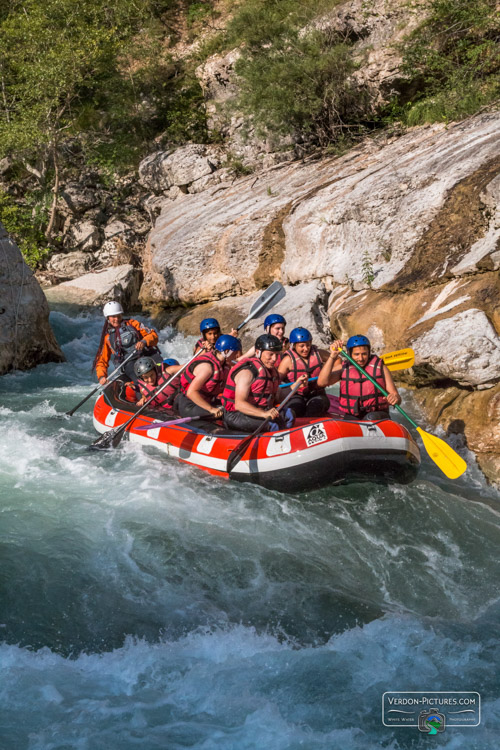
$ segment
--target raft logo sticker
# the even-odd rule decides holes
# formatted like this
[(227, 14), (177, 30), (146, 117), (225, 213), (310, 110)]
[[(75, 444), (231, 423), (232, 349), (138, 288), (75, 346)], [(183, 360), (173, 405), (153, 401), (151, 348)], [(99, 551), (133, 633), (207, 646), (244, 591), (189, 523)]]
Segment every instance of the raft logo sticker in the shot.
[(303, 428), (303, 432), (304, 436), (307, 446), (311, 446), (328, 440), (326, 432), (324, 428), (323, 423), (319, 423)]
[(480, 726), (480, 694), (476, 692), (454, 691), (392, 691), (382, 694), (382, 723), (386, 726), (411, 727), (417, 728), (422, 732), (431, 735), (444, 732), (446, 727)]

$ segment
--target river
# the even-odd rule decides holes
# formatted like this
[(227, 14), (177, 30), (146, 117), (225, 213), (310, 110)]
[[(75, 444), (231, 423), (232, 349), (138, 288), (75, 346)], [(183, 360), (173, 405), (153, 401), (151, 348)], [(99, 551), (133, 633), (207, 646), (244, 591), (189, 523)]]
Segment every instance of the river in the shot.
[[(123, 440), (118, 450), (103, 454), (84, 450), (94, 438), (90, 401), (70, 419), (61, 416), (92, 388), (91, 364), (103, 322), (96, 312), (52, 311), (51, 322), (67, 358), (67, 363), (42, 365), (26, 373), (10, 373), (0, 379), (1, 610), (0, 615), (0, 750), (130, 750), (134, 749), (257, 750), (357, 750), (441, 747), (489, 750), (497, 747), (500, 734), (499, 606), (499, 493), (486, 485), (471, 455), (464, 453), (472, 468), (459, 481), (449, 482), (424, 454), (420, 476), (411, 486), (360, 484), (289, 495), (217, 479)], [(475, 691), (481, 694), (481, 724), (475, 727), (450, 727), (432, 738), (415, 728), (383, 726), (382, 697), (386, 691)], [(159, 335), (163, 353), (186, 360), (194, 342), (167, 328)]]

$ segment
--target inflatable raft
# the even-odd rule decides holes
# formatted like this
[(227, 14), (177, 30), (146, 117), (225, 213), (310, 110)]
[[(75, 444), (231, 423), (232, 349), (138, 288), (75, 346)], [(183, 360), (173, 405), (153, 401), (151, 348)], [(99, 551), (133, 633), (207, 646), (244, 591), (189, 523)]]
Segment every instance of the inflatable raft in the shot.
[[(168, 420), (165, 410), (142, 412), (127, 431), (130, 441), (148, 446), (154, 446), (166, 454), (217, 476), (255, 483), (267, 488), (285, 492), (296, 492), (334, 484), (358, 481), (410, 483), (416, 477), (420, 464), (420, 453), (415, 441), (405, 427), (389, 419), (373, 421), (345, 419), (329, 415), (318, 419), (298, 419), (293, 428), (273, 433), (263, 433), (252, 441), (230, 475), (227, 472), (227, 459), (231, 452), (248, 435), (225, 429), (218, 421), (198, 420), (189, 423), (155, 428), (145, 431), (138, 427)], [(116, 389), (113, 393), (99, 396), (94, 408), (94, 427), (101, 434), (125, 423), (139, 407), (117, 396)]]

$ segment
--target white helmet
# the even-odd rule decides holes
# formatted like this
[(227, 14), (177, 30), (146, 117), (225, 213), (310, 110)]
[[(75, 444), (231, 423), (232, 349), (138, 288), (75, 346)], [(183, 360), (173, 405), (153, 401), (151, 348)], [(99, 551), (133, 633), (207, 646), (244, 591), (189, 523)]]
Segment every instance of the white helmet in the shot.
[(123, 315), (124, 311), (120, 303), (115, 301), (111, 301), (106, 303), (103, 309), (103, 313), (104, 317), (119, 315)]

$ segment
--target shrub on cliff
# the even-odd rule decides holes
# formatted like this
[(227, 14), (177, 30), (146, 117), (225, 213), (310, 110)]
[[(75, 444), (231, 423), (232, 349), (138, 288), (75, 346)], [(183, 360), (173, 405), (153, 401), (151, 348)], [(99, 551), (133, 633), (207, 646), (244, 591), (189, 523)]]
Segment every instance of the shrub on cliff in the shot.
[(403, 71), (409, 79), (417, 84), (418, 94), (398, 112), (407, 124), (414, 125), (433, 121), (458, 119), (474, 113), (483, 105), (488, 103), (500, 96), (500, 17), (497, 0), (432, 0), (428, 19), (411, 34), (402, 46), (404, 56)]
[(210, 41), (205, 53), (239, 46), (242, 53), (234, 68), (240, 79), (240, 93), (233, 105), (263, 134), (291, 134), (299, 139), (324, 146), (359, 129), (359, 124), (368, 111), (368, 99), (365, 91), (353, 85), (351, 75), (357, 67), (351, 52), (351, 44), (332, 29), (322, 30), (309, 24), (312, 20), (338, 4), (339, 0), (248, 0), (238, 6), (224, 33), (218, 39)]

